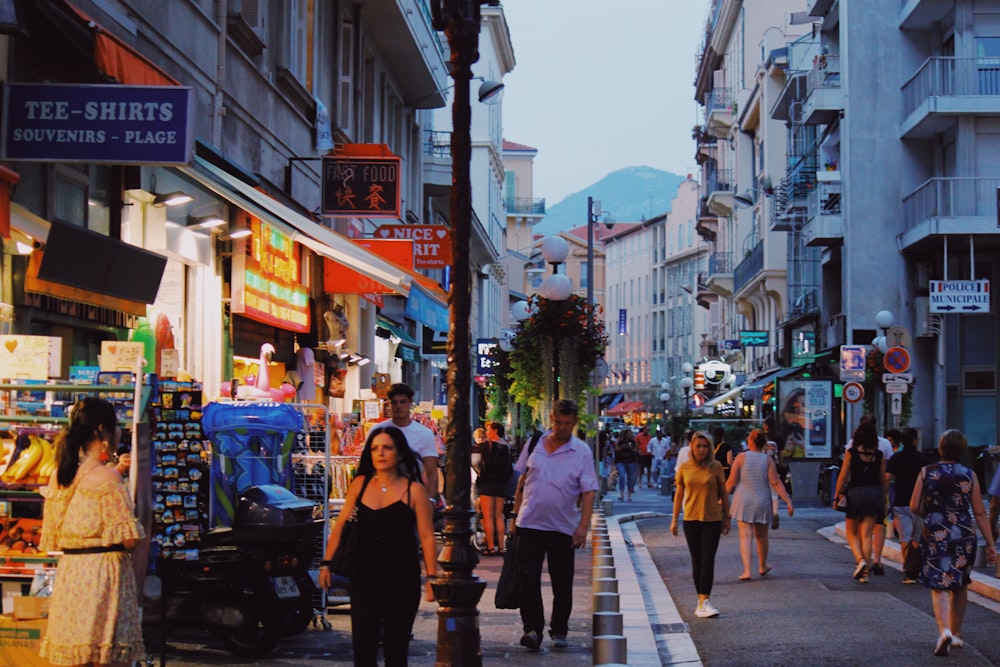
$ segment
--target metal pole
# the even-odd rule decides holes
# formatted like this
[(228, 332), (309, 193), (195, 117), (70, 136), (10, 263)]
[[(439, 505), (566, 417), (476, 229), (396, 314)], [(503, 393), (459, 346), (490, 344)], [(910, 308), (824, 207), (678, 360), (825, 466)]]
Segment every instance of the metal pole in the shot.
[[(593, 210), (593, 198), (588, 195), (587, 206), (587, 301), (592, 309), (592, 313), (596, 311), (594, 299), (594, 238), (593, 225), (594, 221)], [(600, 455), (595, 437), (589, 435), (588, 442), (594, 454), (595, 465), (600, 461)], [(588, 395), (587, 413), (596, 416), (597, 411), (595, 402), (598, 398)], [(596, 367), (591, 373), (591, 383), (596, 386)], [(592, 324), (592, 315), (587, 324), (589, 334)]]
[(480, 667), (482, 663), (478, 602), (487, 584), (473, 573), (479, 558), (471, 544), (470, 476), (472, 443), (470, 394), (471, 386), (470, 328), (471, 294), (470, 242), (472, 219), (471, 175), (471, 116), (470, 95), (471, 65), (478, 60), (478, 38), (480, 27), (480, 0), (432, 0), (434, 28), (445, 31), (451, 52), (451, 74), (455, 83), (455, 97), (452, 110), (453, 128), (451, 143), (453, 181), (450, 196), (450, 214), (454, 268), (449, 302), (448, 371), (449, 420), (446, 429), (446, 507), (444, 512), (443, 547), (437, 560), (443, 572), (431, 583), (439, 604), (436, 666), (441, 667), (456, 665)]

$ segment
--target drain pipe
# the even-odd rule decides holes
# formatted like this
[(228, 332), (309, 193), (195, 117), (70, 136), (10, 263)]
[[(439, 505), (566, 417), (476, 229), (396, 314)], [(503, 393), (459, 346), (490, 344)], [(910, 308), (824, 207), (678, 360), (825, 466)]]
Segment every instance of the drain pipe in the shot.
[(215, 19), (219, 28), (219, 33), (217, 45), (217, 64), (212, 103), (212, 110), (211, 140), (214, 146), (221, 146), (222, 136), (222, 119), (226, 112), (223, 93), (225, 81), (227, 44), (227, 0), (215, 0)]

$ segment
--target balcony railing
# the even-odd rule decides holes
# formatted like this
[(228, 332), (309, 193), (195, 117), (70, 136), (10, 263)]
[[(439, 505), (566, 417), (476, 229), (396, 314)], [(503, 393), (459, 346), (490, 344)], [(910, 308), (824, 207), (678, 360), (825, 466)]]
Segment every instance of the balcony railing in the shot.
[(903, 101), (903, 117), (905, 118), (914, 111), (926, 100), (931, 97), (980, 96), (1000, 96), (1000, 58), (979, 58), (931, 57), (926, 60), (917, 71), (902, 87)]
[(997, 190), (1000, 185), (1000, 178), (947, 177), (930, 178), (913, 192), (903, 198), (903, 216), (905, 229), (910, 229), (922, 222), (934, 218), (987, 217), (996, 216)]
[(810, 92), (817, 89), (826, 88), (839, 88), (841, 84), (841, 77), (840, 60), (839, 56), (824, 54), (816, 55), (815, 67), (807, 74), (807, 91)]
[(763, 241), (759, 241), (753, 248), (747, 251), (743, 260), (735, 268), (733, 272), (733, 293), (739, 292), (746, 285), (759, 273), (763, 270), (764, 260), (764, 246)]
[(507, 213), (545, 215), (545, 198), (509, 198), (506, 202)]
[(714, 252), (708, 258), (708, 276), (717, 275), (726, 275), (732, 273), (732, 258), (730, 252)]
[(451, 136), (450, 132), (437, 131), (425, 130), (424, 154), (436, 157), (450, 157)]

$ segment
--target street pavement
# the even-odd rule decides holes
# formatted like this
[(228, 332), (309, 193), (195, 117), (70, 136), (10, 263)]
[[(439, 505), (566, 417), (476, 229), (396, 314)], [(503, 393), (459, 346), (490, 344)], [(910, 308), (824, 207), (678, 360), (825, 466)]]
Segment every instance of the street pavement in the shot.
[[(764, 579), (755, 575), (749, 583), (736, 580), (741, 570), (736, 526), (720, 543), (712, 601), (722, 612), (717, 619), (698, 619), (693, 614), (696, 600), (685, 539), (669, 535), (670, 499), (655, 489), (638, 489), (632, 501), (619, 501), (613, 493), (598, 521), (604, 521), (611, 541), (627, 646), (627, 664), (636, 667), (671, 665), (770, 665), (855, 665), (860, 662), (891, 665), (942, 664), (931, 654), (937, 633), (928, 591), (921, 585), (902, 585), (897, 544), (889, 540), (885, 551), (886, 575), (862, 585), (851, 578), (853, 560), (843, 538), (842, 513), (800, 501), (793, 519), (782, 512), (781, 528), (770, 533), (772, 571)], [(488, 585), (479, 604), (482, 665), (594, 665), (592, 626), (592, 550), (588, 547), (577, 552), (573, 613), (570, 620), (569, 649), (553, 650), (546, 636), (541, 651), (533, 654), (518, 645), (522, 630), (517, 610), (497, 610), (492, 602), (503, 559), (483, 557), (475, 571)], [(177, 667), (242, 664), (297, 667), (316, 664), (351, 665), (350, 622), (346, 609), (329, 614), (330, 631), (318, 626), (283, 641), (269, 658), (252, 662), (238, 660), (207, 633), (178, 628), (168, 636), (166, 653), (161, 655), (153, 642), (149, 646), (150, 661)], [(977, 569), (963, 630), (965, 648), (952, 650), (947, 665), (1000, 665), (1000, 638), (995, 631), (1000, 605), (1000, 585), (991, 568)], [(437, 603), (421, 602), (410, 648), (410, 665), (436, 664)], [(543, 585), (546, 614), (552, 611), (547, 579)]]

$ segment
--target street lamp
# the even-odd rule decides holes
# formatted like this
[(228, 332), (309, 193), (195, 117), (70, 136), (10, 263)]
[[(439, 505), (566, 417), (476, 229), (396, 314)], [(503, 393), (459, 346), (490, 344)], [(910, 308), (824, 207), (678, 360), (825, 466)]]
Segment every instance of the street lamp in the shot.
[[(889, 350), (888, 335), (888, 330), (894, 325), (894, 314), (888, 310), (880, 310), (875, 317), (875, 323), (882, 331), (882, 336), (878, 337), (874, 343), (880, 352), (884, 355)], [(890, 413), (889, 403), (890, 399), (889, 394), (885, 389), (885, 385), (883, 383), (883, 416), (882, 421), (883, 427), (883, 431), (889, 427)]]
[(685, 416), (690, 416), (690, 399), (691, 391), (694, 385), (694, 381), (691, 375), (695, 369), (690, 362), (684, 362), (681, 367), (682, 372), (686, 375), (681, 380), (680, 384), (685, 393)]
[[(539, 287), (539, 294), (549, 301), (558, 302), (566, 301), (572, 293), (572, 282), (566, 275), (558, 273), (558, 266), (564, 262), (568, 256), (569, 248), (567, 241), (559, 235), (545, 238), (541, 245), (541, 252), (546, 262), (552, 265), (553, 271), (551, 275), (545, 278)], [(553, 335), (553, 351), (552, 388), (551, 393), (553, 405), (559, 398), (559, 379), (560, 375), (558, 342)]]
[(480, 4), (500, 5), (498, 0), (431, 0), (433, 27), (446, 35), (450, 51), (450, 72), (455, 84), (452, 111), (453, 130), (451, 139), (452, 173), (449, 214), (452, 227), (453, 277), (449, 302), (448, 368), (447, 372), (449, 417), (445, 435), (447, 444), (445, 525), (442, 532), (444, 545), (438, 557), (442, 573), (431, 582), (438, 604), (437, 664), (482, 666), (478, 603), (487, 583), (473, 573), (478, 558), (470, 540), (472, 512), (470, 507), (472, 426), (471, 421), (471, 341), (470, 326), (472, 281), (470, 255), (472, 220), (470, 83), (472, 76), (471, 65), (479, 59), (478, 45), (481, 22)]

